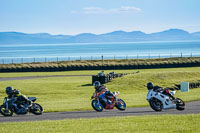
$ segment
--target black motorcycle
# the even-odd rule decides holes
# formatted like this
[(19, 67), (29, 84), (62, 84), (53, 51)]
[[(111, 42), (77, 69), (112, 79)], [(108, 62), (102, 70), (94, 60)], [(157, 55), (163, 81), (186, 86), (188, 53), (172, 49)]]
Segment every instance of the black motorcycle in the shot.
[(18, 101), (17, 98), (9, 99), (9, 101), (7, 97), (5, 97), (3, 103), (0, 107), (0, 113), (4, 116), (12, 116), (14, 112), (15, 113), (19, 115), (20, 114), (27, 114), (28, 112), (32, 113), (36, 115), (41, 115), (43, 113), (43, 109), (42, 106), (36, 103), (33, 103), (36, 101), (36, 97), (28, 97), (29, 100), (33, 102), (29, 105), (23, 101)]

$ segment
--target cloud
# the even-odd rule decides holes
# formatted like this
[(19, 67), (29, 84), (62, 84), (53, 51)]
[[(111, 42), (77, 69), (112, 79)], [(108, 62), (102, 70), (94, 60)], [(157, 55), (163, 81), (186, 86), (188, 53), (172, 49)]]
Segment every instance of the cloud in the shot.
[(141, 9), (136, 7), (130, 6), (121, 6), (120, 8), (112, 9), (109, 10), (113, 13), (134, 13), (142, 11), (141, 10)]
[(99, 7), (87, 7), (82, 9), (81, 12), (75, 11), (70, 12), (72, 13), (77, 13), (92, 14), (117, 14), (132, 13), (138, 13), (142, 11), (141, 9), (133, 6), (121, 6), (120, 8), (116, 8), (106, 9)]
[(99, 14), (107, 12), (106, 11), (106, 10), (100, 7), (85, 7), (87, 8), (83, 8), (83, 13), (88, 14)]

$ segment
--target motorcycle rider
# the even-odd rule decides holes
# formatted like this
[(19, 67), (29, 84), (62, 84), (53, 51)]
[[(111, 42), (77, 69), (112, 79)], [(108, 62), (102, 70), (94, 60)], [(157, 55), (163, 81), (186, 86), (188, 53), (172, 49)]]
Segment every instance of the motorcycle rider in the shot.
[(152, 82), (148, 82), (147, 85), (148, 90), (153, 89), (153, 91), (157, 92), (161, 92), (161, 93), (170, 97), (173, 99), (175, 98), (171, 95), (171, 92), (170, 94), (168, 89), (165, 89), (159, 86), (154, 86)]
[(95, 97), (97, 93), (98, 96), (99, 94), (99, 98), (105, 102), (105, 103), (112, 104), (112, 102), (108, 99), (113, 97), (113, 94), (105, 87), (107, 86), (101, 85), (99, 81), (95, 81), (93, 84), (94, 88), (95, 88), (95, 92), (94, 92), (92, 97), (91, 98), (91, 99)]
[(14, 89), (11, 87), (6, 87), (6, 94), (8, 95), (9, 101), (9, 105), (11, 105), (14, 101), (17, 105), (17, 107), (19, 110), (19, 112), (21, 107), (22, 109), (21, 105), (21, 102), (25, 102), (26, 105), (27, 103), (27, 107), (31, 105), (32, 103), (25, 95), (21, 94), (19, 90)]
[(102, 71), (98, 73), (98, 77), (106, 76), (105, 75), (104, 70), (102, 70)]

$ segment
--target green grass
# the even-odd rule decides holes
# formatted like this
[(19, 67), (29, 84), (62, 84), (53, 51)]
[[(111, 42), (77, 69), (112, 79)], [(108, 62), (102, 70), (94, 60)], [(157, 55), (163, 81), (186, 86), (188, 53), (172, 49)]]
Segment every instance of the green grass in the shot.
[(0, 132), (19, 133), (55, 133), (91, 133), (136, 133), (170, 133), (174, 132), (189, 133), (199, 133), (200, 131), (199, 125), (200, 119), (200, 114), (192, 114), (188, 115), (167, 115), (145, 116), (141, 116), (119, 117), (102, 118), (84, 119), (72, 119), (62, 120), (48, 121), (26, 122), (3, 123), (0, 123)]
[[(0, 73), (0, 78), (15, 77), (20, 77), (35, 76), (47, 76), (62, 75), (95, 75), (99, 72), (101, 71), (99, 70), (92, 70), (88, 71), (84, 70), (86, 71), (71, 71), (55, 72), (22, 72), (18, 73), (20, 72), (6, 73)], [(116, 73), (125, 73), (136, 72), (136, 70), (115, 70)], [(105, 73), (108, 73), (114, 71), (112, 70), (105, 70)]]
[[(37, 102), (41, 104), (44, 108), (46, 112), (61, 111), (84, 110), (92, 110), (90, 98), (94, 91), (93, 86), (90, 85), (92, 80), (90, 76), (88, 77), (62, 77), (46, 78), (26, 80), (1, 81), (0, 86), (0, 103), (5, 95), (5, 86), (12, 86), (18, 89), (27, 96), (35, 96), (38, 98)], [(106, 85), (109, 90), (114, 91), (120, 91), (121, 94), (118, 96), (126, 102), (128, 107), (135, 107), (148, 106), (146, 99), (147, 90), (145, 86), (147, 82), (152, 81), (155, 85), (159, 85), (165, 87), (170, 87), (180, 83), (182, 81), (186, 81), (193, 82), (199, 80), (200, 71), (200, 67), (193, 67), (189, 68), (183, 68), (161, 69), (147, 69), (141, 70), (141, 72), (137, 74), (128, 75), (120, 78), (115, 79), (111, 82)], [(190, 92), (183, 92), (185, 93), (178, 92), (175, 96), (180, 98), (187, 102), (189, 101), (200, 100), (199, 94), (200, 92), (200, 88), (196, 89), (191, 89)], [(65, 74), (79, 75), (80, 74), (95, 74), (100, 71), (73, 71), (71, 72), (67, 72), (45, 73), (18, 73), (17, 72), (18, 76), (30, 75), (34, 76), (46, 74), (50, 75)], [(124, 73), (134, 73), (138, 70), (118, 70), (117, 73), (123, 72)], [(16, 73), (9, 73), (8, 76), (16, 76)], [(106, 73), (111, 71), (105, 71)]]

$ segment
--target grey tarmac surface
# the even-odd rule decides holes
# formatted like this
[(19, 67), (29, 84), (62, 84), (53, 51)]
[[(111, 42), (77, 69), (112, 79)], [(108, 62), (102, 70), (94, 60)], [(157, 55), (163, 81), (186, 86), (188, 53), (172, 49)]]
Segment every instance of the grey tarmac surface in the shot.
[(164, 110), (161, 112), (157, 112), (153, 111), (150, 107), (144, 107), (132, 108), (128, 108), (124, 111), (120, 111), (115, 109), (113, 110), (105, 110), (102, 112), (97, 112), (93, 110), (89, 111), (82, 111), (64, 112), (58, 112), (44, 113), (41, 115), (37, 116), (32, 114), (22, 115), (13, 115), (12, 117), (8, 117), (0, 116), (0, 123), (5, 122), (15, 122), (30, 121), (34, 121), (53, 120), (74, 119), (87, 118), (91, 118), (110, 117), (114, 117), (119, 116), (117, 117), (130, 116), (136, 116), (153, 115), (157, 115), (174, 114), (178, 115), (183, 114), (199, 114), (200, 112), (200, 101), (196, 101), (192, 102), (186, 103), (186, 109), (182, 111), (179, 111), (175, 109), (168, 110)]

